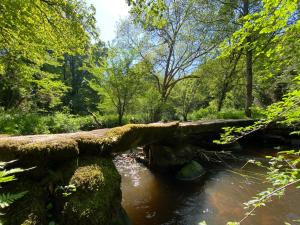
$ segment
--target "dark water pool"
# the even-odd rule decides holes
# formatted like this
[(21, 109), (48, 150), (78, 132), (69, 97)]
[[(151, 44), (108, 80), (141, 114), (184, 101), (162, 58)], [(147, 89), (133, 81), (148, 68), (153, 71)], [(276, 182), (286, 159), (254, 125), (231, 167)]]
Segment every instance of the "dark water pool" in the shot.
[[(258, 178), (253, 178), (256, 173), (265, 173), (259, 168), (251, 167), (247, 167), (241, 170), (241, 164), (237, 163), (231, 164), (231, 168), (225, 167), (221, 167), (212, 170), (205, 176), (203, 180), (196, 182), (179, 182), (170, 175), (162, 175), (154, 173), (127, 155), (123, 154), (116, 157), (115, 162), (118, 170), (122, 176), (122, 187), (123, 199), (122, 204), (134, 225), (197, 225), (202, 221), (206, 221), (208, 225), (225, 225), (227, 221), (237, 221), (242, 218), (245, 212), (243, 202), (247, 201), (257, 193), (263, 190), (266, 186), (262, 179)], [(300, 224), (292, 221), (300, 218), (300, 191), (291, 190), (287, 190), (287, 195), (280, 199), (274, 198), (271, 203), (264, 207), (256, 210), (255, 215), (247, 218), (243, 224), (248, 225), (281, 225), (285, 222), (298, 225)]]

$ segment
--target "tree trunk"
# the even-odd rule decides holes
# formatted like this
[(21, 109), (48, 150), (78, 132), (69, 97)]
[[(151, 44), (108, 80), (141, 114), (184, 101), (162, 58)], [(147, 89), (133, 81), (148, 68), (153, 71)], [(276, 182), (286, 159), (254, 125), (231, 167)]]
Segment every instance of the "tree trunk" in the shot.
[(160, 104), (154, 111), (153, 118), (152, 119), (153, 121), (151, 122), (157, 122), (161, 120), (162, 116), (162, 108)]
[(121, 125), (122, 125), (123, 117), (123, 113), (118, 113), (118, 124)]
[[(246, 71), (245, 76), (246, 74), (246, 93), (245, 110), (245, 114), (247, 117), (251, 117), (251, 111), (250, 107), (252, 106), (253, 98), (252, 94), (253, 84), (253, 78), (252, 63), (253, 65), (252, 56), (252, 51), (249, 46), (249, 45), (251, 42), (251, 36), (246, 37), (247, 45), (245, 49), (246, 53)], [(249, 0), (243, 0), (244, 17), (245, 16), (249, 14)]]
[(227, 88), (227, 84), (224, 84), (223, 89), (222, 87), (221, 93), (217, 101), (217, 111), (220, 112), (223, 106), (223, 103), (226, 96)]
[(184, 114), (183, 117), (184, 122), (188, 121), (187, 120), (187, 114)]
[(65, 55), (65, 59), (63, 65), (63, 80), (66, 81), (67, 79), (67, 75), (66, 74), (67, 70), (66, 72), (67, 63), (67, 59)]
[(246, 52), (246, 99), (245, 110), (245, 114), (247, 117), (251, 117), (251, 111), (250, 107), (252, 106), (253, 98), (252, 94), (253, 84), (253, 80), (252, 63), (252, 54), (251, 50), (247, 49)]
[(165, 104), (167, 100), (166, 92), (164, 90), (161, 94), (161, 95), (158, 106), (157, 107), (154, 111), (153, 120), (153, 122), (157, 122), (162, 120), (163, 108), (163, 107)]
[(71, 87), (72, 89), (71, 94), (73, 97), (76, 93), (77, 91), (76, 75), (76, 71), (75, 58), (74, 56), (70, 56), (70, 62), (71, 78), (72, 78), (71, 83)]

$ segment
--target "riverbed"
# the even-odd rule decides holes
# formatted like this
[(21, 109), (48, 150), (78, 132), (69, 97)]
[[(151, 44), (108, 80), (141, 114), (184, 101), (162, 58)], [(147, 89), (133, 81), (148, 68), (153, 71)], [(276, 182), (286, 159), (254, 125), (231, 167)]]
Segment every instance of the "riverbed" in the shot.
[[(243, 218), (246, 211), (243, 203), (248, 201), (257, 193), (265, 189), (267, 185), (264, 181), (264, 177), (265, 171), (261, 168), (254, 166), (247, 166), (243, 168), (244, 162), (229, 162), (225, 165), (215, 166), (209, 168), (207, 173), (200, 181), (186, 182), (177, 181), (172, 174), (162, 174), (151, 171), (146, 167), (127, 154), (117, 155), (114, 161), (117, 168), (122, 177), (122, 182), (121, 186), (123, 197), (122, 204), (133, 224), (134, 225), (197, 225), (202, 221), (206, 221), (207, 225), (224, 225), (229, 221), (238, 221)], [(274, 197), (271, 203), (265, 207), (257, 209), (254, 215), (247, 218), (243, 223), (246, 225), (281, 225), (287, 222), (293, 224), (300, 224), (292, 221), (300, 218), (300, 197), (299, 190), (290, 189), (285, 196), (280, 199)]]

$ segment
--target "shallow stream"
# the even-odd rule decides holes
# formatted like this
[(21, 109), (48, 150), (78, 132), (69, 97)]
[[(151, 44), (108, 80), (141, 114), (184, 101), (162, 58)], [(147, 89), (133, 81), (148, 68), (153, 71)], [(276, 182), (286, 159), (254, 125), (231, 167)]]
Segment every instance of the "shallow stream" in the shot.
[[(245, 212), (243, 203), (249, 200), (257, 193), (263, 190), (266, 186), (260, 174), (266, 173), (260, 168), (252, 166), (247, 166), (240, 170), (244, 163), (230, 163), (226, 166), (220, 166), (209, 169), (209, 172), (200, 181), (194, 182), (181, 182), (175, 179), (173, 175), (167, 174), (163, 175), (152, 172), (143, 165), (137, 162), (126, 154), (116, 156), (115, 163), (118, 170), (122, 177), (122, 185), (121, 185), (123, 196), (122, 204), (134, 225), (197, 225), (202, 221), (206, 221), (208, 225), (225, 225), (227, 221), (239, 221), (243, 216)], [(288, 190), (286, 195), (279, 200), (275, 198), (265, 207), (256, 210), (255, 215), (247, 218), (243, 224), (246, 225), (281, 225), (285, 222), (289, 222), (293, 225), (300, 224), (292, 221), (300, 218), (300, 197), (299, 190)]]

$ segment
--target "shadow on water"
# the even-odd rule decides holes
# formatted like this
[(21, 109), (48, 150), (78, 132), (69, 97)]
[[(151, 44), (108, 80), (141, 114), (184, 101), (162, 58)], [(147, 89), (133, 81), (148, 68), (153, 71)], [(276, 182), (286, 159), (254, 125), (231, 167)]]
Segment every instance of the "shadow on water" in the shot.
[[(266, 188), (266, 185), (259, 176), (252, 176), (256, 173), (262, 174), (266, 172), (260, 168), (254, 167), (247, 167), (246, 171), (240, 171), (242, 164), (232, 164), (230, 169), (222, 167), (210, 169), (208, 173), (200, 181), (194, 182), (181, 182), (176, 180), (173, 175), (164, 175), (151, 172), (150, 170), (127, 155), (123, 154), (116, 157), (115, 162), (118, 170), (122, 176), (122, 187), (123, 199), (122, 204), (134, 225), (198, 225), (201, 221), (205, 220), (208, 225), (225, 225), (227, 221), (236, 221), (241, 219), (245, 213), (243, 202), (249, 201), (252, 196)], [(248, 225), (282, 225), (285, 221), (295, 225), (296, 223), (292, 221), (300, 218), (300, 194), (294, 190), (287, 190), (287, 195), (280, 199), (274, 198), (268, 206), (257, 210), (254, 216), (249, 217), (243, 224)], [(248, 176), (244, 176), (245, 172)]]

